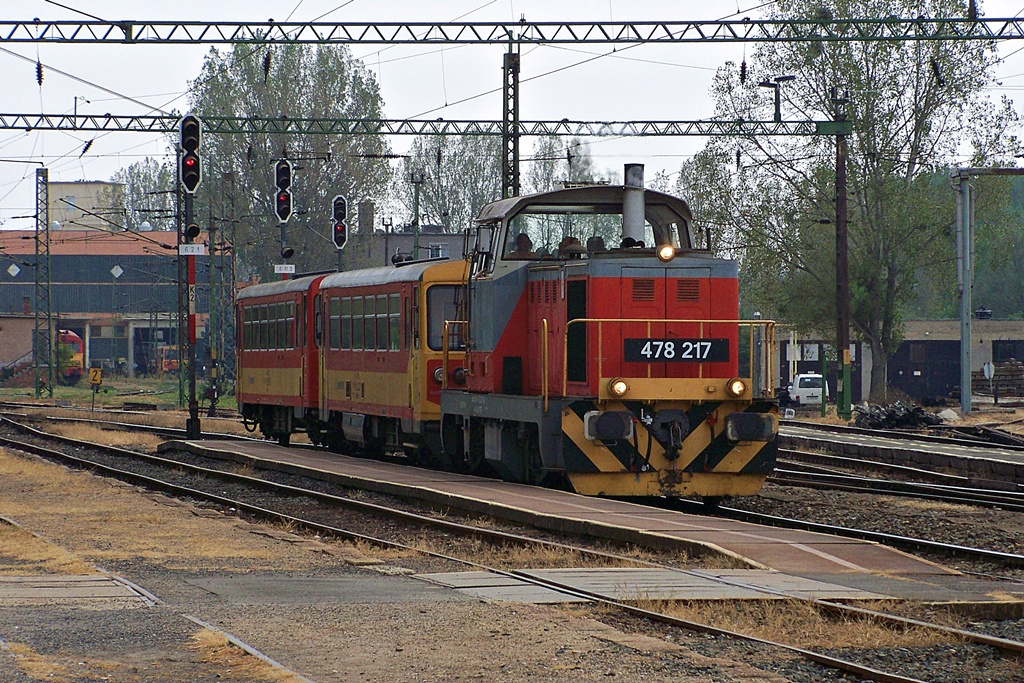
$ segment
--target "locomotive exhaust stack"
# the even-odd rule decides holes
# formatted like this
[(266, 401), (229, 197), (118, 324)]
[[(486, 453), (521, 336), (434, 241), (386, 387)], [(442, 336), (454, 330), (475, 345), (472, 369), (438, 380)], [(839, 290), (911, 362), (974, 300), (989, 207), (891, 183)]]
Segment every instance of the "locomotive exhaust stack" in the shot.
[(644, 164), (625, 164), (624, 169), (624, 186), (622, 204), (622, 247), (633, 246), (644, 241), (645, 208), (644, 183)]

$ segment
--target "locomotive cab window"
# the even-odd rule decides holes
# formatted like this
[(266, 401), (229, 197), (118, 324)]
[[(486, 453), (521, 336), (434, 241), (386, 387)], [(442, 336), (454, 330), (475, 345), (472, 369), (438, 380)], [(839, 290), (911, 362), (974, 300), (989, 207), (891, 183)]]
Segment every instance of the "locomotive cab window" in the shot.
[(624, 230), (621, 206), (617, 204), (571, 205), (538, 205), (526, 207), (507, 222), (502, 257), (506, 260), (575, 259), (584, 258), (595, 253), (622, 249), (645, 248), (650, 249), (667, 244), (677, 248), (689, 248), (691, 241), (685, 219), (661, 205), (648, 205), (642, 228), (634, 233), (640, 237), (623, 238)]
[[(445, 321), (459, 320), (459, 305), (461, 300), (462, 286), (456, 285), (434, 285), (427, 290), (427, 337), (428, 347), (433, 350), (442, 350)], [(463, 325), (449, 325), (449, 350), (459, 350), (465, 347), (461, 339)]]

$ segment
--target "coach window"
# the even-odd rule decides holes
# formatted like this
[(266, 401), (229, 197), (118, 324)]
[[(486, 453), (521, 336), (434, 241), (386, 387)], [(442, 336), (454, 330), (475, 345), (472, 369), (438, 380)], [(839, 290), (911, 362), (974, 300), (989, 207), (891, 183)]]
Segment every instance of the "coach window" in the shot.
[(263, 303), (260, 307), (260, 324), (260, 350), (269, 350), (269, 340), (268, 305)]
[[(456, 300), (460, 286), (452, 285), (434, 285), (427, 290), (427, 339), (429, 348), (433, 350), (441, 350), (444, 330), (444, 321), (456, 320), (457, 312)], [(459, 326), (454, 326), (449, 330), (450, 336), (449, 349), (454, 350), (458, 349)]]
[(391, 294), (389, 297), (388, 317), (389, 337), (389, 349), (395, 351), (400, 350), (401, 332), (400, 322), (401, 316), (401, 298), (399, 294)]
[(364, 299), (364, 343), (363, 348), (366, 350), (374, 350), (376, 347), (375, 300), (374, 296), (366, 296)]
[(341, 299), (333, 296), (330, 300), (329, 327), (329, 348), (333, 350), (338, 350), (341, 346), (341, 335), (340, 331), (341, 323)]
[(277, 306), (277, 319), (278, 341), (277, 348), (280, 350), (288, 348), (287, 319), (287, 306), (286, 302), (280, 302)]
[(243, 330), (243, 337), (242, 346), (243, 350), (249, 350), (251, 346), (252, 327), (251, 322), (251, 306), (244, 306), (242, 310)]
[(270, 304), (268, 310), (268, 330), (269, 334), (268, 339), (268, 350), (276, 350), (278, 347), (278, 321), (277, 304)]
[(376, 303), (376, 322), (377, 350), (386, 350), (389, 348), (388, 337), (388, 318), (389, 312), (387, 295), (378, 295)]
[(288, 301), (286, 304), (285, 321), (286, 319), (286, 348), (290, 349), (294, 349), (296, 336), (295, 331), (295, 325), (296, 321), (295, 314), (295, 301)]
[(352, 348), (352, 332), (353, 328), (352, 311), (352, 302), (350, 298), (346, 297), (340, 300), (340, 320), (341, 342), (341, 349), (347, 350)]
[(363, 297), (353, 297), (352, 302), (352, 350), (361, 350), (364, 348), (363, 343)]

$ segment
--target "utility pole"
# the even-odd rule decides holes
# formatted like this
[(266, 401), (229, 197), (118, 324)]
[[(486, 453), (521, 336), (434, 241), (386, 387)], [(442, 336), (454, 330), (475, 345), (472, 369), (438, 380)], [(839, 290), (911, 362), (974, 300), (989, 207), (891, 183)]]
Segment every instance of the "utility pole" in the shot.
[[(49, 398), (53, 398), (56, 359), (51, 301), (51, 295), (49, 214), (48, 169), (44, 167), (37, 169), (36, 174), (35, 285), (36, 300), (33, 350), (35, 385), (35, 395), (38, 399), (45, 393)], [(45, 378), (40, 376), (42, 358), (46, 359), (47, 366)]]
[(971, 344), (972, 292), (974, 272), (974, 237), (973, 233), (974, 193), (970, 182), (971, 176), (1024, 175), (1024, 168), (977, 168), (965, 167), (950, 172), (950, 180), (956, 194), (957, 222), (957, 273), (960, 298), (961, 352), (960, 356), (961, 410), (965, 415), (972, 412), (971, 362)]
[[(849, 296), (848, 241), (847, 176), (847, 144), (845, 130), (837, 126), (836, 145), (836, 305), (837, 313), (837, 359), (839, 363), (837, 370), (837, 414), (841, 419), (849, 420), (852, 413), (851, 404), (850, 319)], [(832, 99), (835, 109), (834, 117), (836, 122), (846, 121), (847, 117), (846, 105), (850, 102), (848, 96), (839, 97), (838, 88), (833, 88)], [(825, 391), (823, 387), (822, 406), (825, 402)]]
[(414, 233), (413, 246), (413, 260), (419, 260), (420, 221), (420, 211), (419, 207), (420, 201), (420, 187), (425, 181), (425, 177), (423, 173), (412, 172), (409, 179), (414, 186), (414, 202), (413, 229)]
[(520, 57), (510, 31), (508, 51), (504, 56), (503, 65), (503, 96), (502, 145), (502, 199), (519, 195), (520, 189), (519, 163), (520, 159), (520, 132), (519, 91)]

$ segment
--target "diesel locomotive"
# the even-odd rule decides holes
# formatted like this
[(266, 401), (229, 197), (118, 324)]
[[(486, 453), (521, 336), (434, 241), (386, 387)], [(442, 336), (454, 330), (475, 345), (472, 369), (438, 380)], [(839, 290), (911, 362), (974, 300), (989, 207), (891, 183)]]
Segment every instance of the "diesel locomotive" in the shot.
[(336, 451), (403, 452), (411, 459), (444, 469), (495, 474), (512, 482), (565, 484), (580, 494), (616, 496), (700, 496), (707, 500), (755, 493), (775, 466), (778, 414), (772, 365), (773, 321), (739, 319), (738, 264), (698, 247), (688, 204), (678, 198), (643, 188), (642, 166), (627, 164), (625, 185), (589, 185), (500, 200), (482, 208), (462, 259), (403, 262), (389, 267), (308, 276), (249, 287), (237, 294), (237, 400), (246, 424), (285, 445), (300, 430), (314, 442)]

